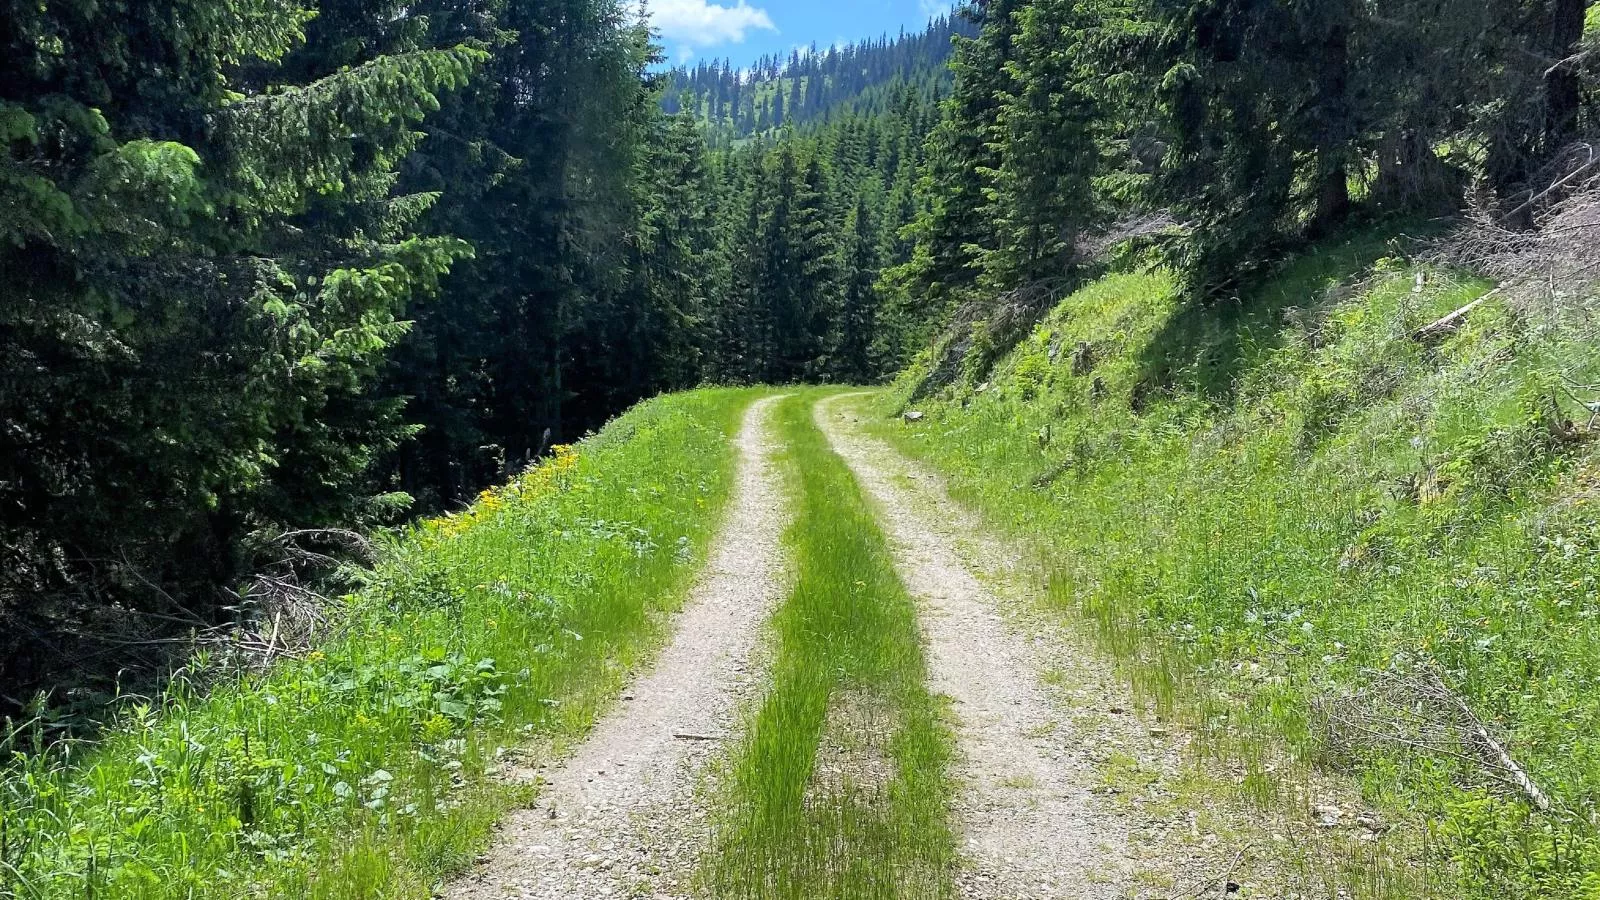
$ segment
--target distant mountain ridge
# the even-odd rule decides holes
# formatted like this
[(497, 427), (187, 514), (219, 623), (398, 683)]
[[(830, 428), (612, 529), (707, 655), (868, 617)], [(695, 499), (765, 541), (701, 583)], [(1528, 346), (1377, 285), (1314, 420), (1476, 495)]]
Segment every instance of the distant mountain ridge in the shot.
[(740, 139), (783, 129), (827, 122), (840, 115), (876, 113), (886, 109), (902, 84), (928, 96), (943, 92), (951, 81), (947, 65), (955, 35), (974, 36), (977, 28), (962, 15), (952, 14), (934, 18), (924, 30), (824, 49), (794, 50), (786, 59), (778, 55), (764, 56), (748, 69), (735, 69), (729, 59), (704, 61), (692, 67), (675, 67), (668, 72), (662, 107), (673, 115), (687, 107), (712, 128), (714, 138)]

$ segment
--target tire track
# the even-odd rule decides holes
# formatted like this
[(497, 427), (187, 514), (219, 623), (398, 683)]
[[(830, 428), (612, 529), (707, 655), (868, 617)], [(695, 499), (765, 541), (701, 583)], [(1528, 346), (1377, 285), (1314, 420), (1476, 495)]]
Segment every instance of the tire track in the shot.
[(939, 522), (920, 510), (913, 491), (895, 478), (910, 465), (888, 446), (864, 436), (838, 407), (842, 394), (817, 405), (817, 421), (877, 505), (903, 580), (921, 604), (932, 688), (953, 700), (959, 757), (952, 773), (959, 783), (952, 809), (968, 866), (958, 874), (959, 896), (973, 900), (1038, 900), (1119, 896), (1132, 868), (1127, 828), (1094, 792), (1095, 764), (1092, 745), (1063, 725), (1041, 676), (1045, 665), (1026, 641), (1006, 626), (997, 600), (962, 562), (956, 543), (956, 531), (974, 531), (970, 517), (954, 512), (947, 498), (938, 498)]
[(700, 772), (733, 722), (738, 705), (758, 686), (752, 660), (763, 624), (786, 590), (781, 538), (790, 516), (767, 425), (776, 396), (756, 401), (747, 413), (736, 441), (738, 460), (730, 511), (703, 573), (673, 625), (675, 635), (652, 669), (624, 693), (624, 702), (599, 724), (571, 758), (548, 774), (539, 805), (509, 817), (481, 868), (444, 893), (451, 900), (500, 900), (510, 897), (550, 900), (628, 896), (685, 898), (698, 854), (704, 850), (710, 818), (695, 796)]

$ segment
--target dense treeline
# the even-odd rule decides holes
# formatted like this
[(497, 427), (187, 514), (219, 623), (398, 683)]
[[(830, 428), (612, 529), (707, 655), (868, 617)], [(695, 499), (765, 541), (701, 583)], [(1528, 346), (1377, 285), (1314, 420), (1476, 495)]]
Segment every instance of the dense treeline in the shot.
[(12, 701), (28, 673), (64, 662), (80, 666), (147, 631), (124, 621), (135, 610), (147, 621), (209, 625), (213, 589), (246, 571), (254, 554), (251, 536), (270, 527), (358, 522), (391, 502), (373, 476), (375, 461), (405, 438), (396, 397), (374, 390), (386, 353), (405, 333), (403, 310), (473, 250), (456, 236), (430, 234), (418, 225), (439, 196), (399, 189), (398, 168), (419, 146), (418, 123), (482, 71), (489, 42), (386, 3), (315, 11), (288, 4), (6, 3), (0, 19), (0, 128), (7, 149), (0, 163), (0, 578), (0, 684)]
[(955, 36), (976, 34), (969, 19), (958, 16), (939, 16), (923, 31), (819, 50), (814, 43), (807, 51), (793, 50), (786, 60), (774, 55), (764, 56), (748, 69), (736, 69), (731, 60), (702, 61), (693, 67), (676, 67), (668, 73), (662, 105), (671, 114), (687, 109), (709, 126), (714, 142), (778, 131), (785, 126), (802, 126), (825, 122), (841, 113), (871, 115), (891, 111), (897, 94), (907, 84), (915, 86), (926, 99), (948, 86), (950, 75), (947, 65)]
[[(869, 128), (919, 103), (938, 102), (936, 120), (914, 113), (915, 188), (905, 193), (906, 173), (891, 166), (880, 175), (890, 190), (858, 191), (845, 176), (826, 205), (844, 209), (863, 199), (862, 214), (890, 235), (871, 264), (842, 273), (842, 284), (876, 268), (869, 308), (886, 313), (874, 331), (880, 359), (893, 367), (952, 321), (960, 323), (928, 387), (996, 357), (1043, 311), (1118, 254), (1151, 253), (1172, 267), (1196, 302), (1226, 297), (1291, 247), (1371, 218), (1452, 215), (1473, 203), (1508, 226), (1530, 228), (1537, 207), (1560, 199), (1562, 178), (1596, 159), (1584, 137), (1597, 131), (1598, 16), (1589, 0), (1297, 4), (1227, 0), (988, 0), (964, 7), (953, 37), (949, 97), (913, 88), (885, 113), (866, 114)], [(716, 63), (679, 76), (713, 135), (746, 130), (735, 110), (750, 97), (827, 56), (770, 60), (743, 78)], [(842, 167), (822, 165), (821, 178), (774, 184), (780, 212), (807, 197)], [(773, 147), (829, 141), (840, 127), (832, 122), (778, 138)], [(751, 233), (757, 225), (724, 190), (723, 227)], [(841, 371), (778, 368), (767, 376), (828, 376)], [(735, 237), (736, 258), (753, 259), (760, 243)]]
[(787, 131), (774, 140), (759, 140), (714, 155), (715, 203), (711, 219), (719, 224), (719, 261), (726, 261), (706, 295), (713, 298), (709, 336), (714, 344), (704, 376), (719, 380), (779, 382), (797, 381), (869, 381), (894, 371), (917, 336), (907, 310), (887, 304), (879, 286), (884, 268), (908, 260), (910, 248), (901, 233), (916, 215), (915, 189), (925, 135), (936, 121), (936, 111), (908, 86), (897, 93), (888, 115), (846, 118), (808, 134)]
[(456, 503), (645, 395), (707, 381), (873, 377), (899, 354), (880, 339), (875, 283), (881, 265), (894, 260), (932, 110), (918, 79), (937, 69), (936, 35), (832, 56), (864, 65), (864, 81), (838, 84), (827, 102), (845, 102), (864, 86), (880, 90), (879, 114), (840, 115), (824, 132), (712, 151), (697, 119), (663, 112), (657, 51), (635, 5), (617, 0), (495, 0), (477, 5), (340, 0), (301, 4), (7, 3), (0, 31), (0, 128), (7, 142), (0, 173), (0, 552), (0, 705), (22, 706), (36, 687), (156, 659), (175, 636), (273, 612), (310, 565), (350, 547), (358, 530)]
[(707, 381), (871, 380), (893, 370), (954, 317), (966, 330), (950, 347), (989, 356), (1129, 238), (1161, 252), (1197, 300), (1224, 295), (1286, 247), (1369, 215), (1453, 212), (1471, 198), (1512, 226), (1530, 228), (1596, 127), (1597, 16), (1590, 0), (1386, 0), (1308, 4), (1258, 0), (985, 0), (917, 35), (763, 61), (747, 73), (720, 62), (666, 75), (635, 5), (623, 0), (224, 2), (3, 2), (0, 76), (0, 538), (0, 702), (20, 704), (45, 675), (127, 661), (126, 647), (268, 611), (304, 562), (352, 539), (345, 532), (452, 505), (642, 396)]
[(1573, 144), (1596, 131), (1596, 15), (1589, 0), (1452, 0), (1302, 3), (1231, 0), (986, 0), (967, 10), (982, 27), (977, 40), (958, 40), (953, 91), (930, 141), (914, 259), (892, 272), (889, 282), (937, 319), (963, 308), (964, 318), (991, 322), (986, 341), (1003, 346), (1005, 323), (1023, 322), (1080, 280), (1106, 247), (1137, 236), (1159, 249), (1197, 299), (1224, 294), (1297, 242), (1327, 234), (1362, 216), (1452, 213), (1473, 198), (1505, 220), (1531, 227), (1531, 200), (1547, 202), (1560, 193), (1548, 190), (1575, 165), (1587, 165), (1593, 150)]

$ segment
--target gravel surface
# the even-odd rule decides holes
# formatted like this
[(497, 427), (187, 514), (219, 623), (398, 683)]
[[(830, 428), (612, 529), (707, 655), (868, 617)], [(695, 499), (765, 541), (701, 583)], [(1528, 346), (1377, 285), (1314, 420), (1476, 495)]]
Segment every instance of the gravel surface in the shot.
[[(1002, 614), (1000, 601), (965, 565), (958, 544), (979, 532), (977, 524), (944, 497), (937, 481), (917, 472), (891, 448), (865, 435), (837, 398), (818, 405), (817, 420), (877, 506), (905, 583), (921, 605), (932, 690), (952, 699), (959, 755), (952, 774), (959, 781), (953, 812), (966, 860), (957, 877), (961, 897), (981, 900), (1117, 897), (1125, 892), (1134, 861), (1127, 825), (1098, 791), (1097, 769), (1109, 740), (1124, 745), (1128, 739), (1104, 733), (1106, 722), (1062, 721), (1059, 688), (1046, 687), (1040, 675), (1075, 661), (1043, 657), (1040, 642), (1019, 633)], [(1091, 677), (1083, 701), (1122, 710), (1114, 692), (1103, 678)], [(989, 565), (1005, 566), (1004, 548), (990, 547)], [(1092, 669), (1084, 660), (1073, 668)], [(1143, 727), (1130, 720), (1129, 732)]]
[(444, 892), (452, 900), (519, 898), (566, 900), (612, 897), (680, 898), (690, 896), (687, 884), (710, 829), (710, 816), (697, 794), (701, 771), (735, 723), (737, 706), (760, 686), (752, 661), (763, 624), (787, 587), (780, 540), (788, 519), (781, 477), (774, 460), (767, 422), (774, 397), (753, 404), (736, 441), (739, 459), (731, 510), (705, 571), (673, 625), (674, 637), (651, 670), (624, 693), (622, 702), (564, 764), (547, 773), (538, 806), (510, 816), (479, 869)]
[[(863, 430), (844, 394), (818, 404), (816, 419), (876, 506), (902, 578), (919, 602), (932, 690), (949, 698), (958, 747), (953, 818), (964, 852), (956, 877), (959, 900), (1044, 900), (1224, 896), (1242, 888), (1238, 896), (1334, 897), (1336, 890), (1317, 890), (1306, 873), (1273, 862), (1298, 847), (1314, 859), (1350, 853), (1292, 814), (1259, 821), (1263, 813), (1178, 786), (1196, 777), (1185, 731), (1153, 718), (1106, 661), (1037, 605), (1037, 575), (972, 513), (951, 501), (939, 479)], [(635, 683), (572, 758), (548, 772), (538, 807), (512, 815), (477, 871), (443, 893), (450, 900), (584, 900), (613, 897), (689, 900), (692, 876), (712, 833), (705, 769), (737, 735), (740, 711), (763, 687), (760, 640), (763, 624), (789, 587), (780, 538), (790, 519), (766, 424), (772, 397), (752, 406), (738, 440), (739, 466), (730, 515), (685, 609), (673, 622), (674, 638), (651, 672)], [(880, 753), (861, 722), (842, 712), (824, 739), (810, 792), (830, 791), (837, 780), (869, 775)], [(1208, 775), (1218, 787), (1241, 784), (1245, 774), (1231, 763)], [(1314, 800), (1341, 796), (1318, 781)]]

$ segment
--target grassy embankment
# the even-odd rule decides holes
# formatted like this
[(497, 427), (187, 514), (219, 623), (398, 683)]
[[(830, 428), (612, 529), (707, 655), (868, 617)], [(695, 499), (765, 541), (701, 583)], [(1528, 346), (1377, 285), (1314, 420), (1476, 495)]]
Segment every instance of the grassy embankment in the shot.
[(774, 414), (798, 508), (786, 539), (797, 571), (793, 592), (775, 615), (772, 685), (726, 765), (716, 797), (720, 819), (712, 853), (701, 872), (711, 894), (721, 897), (861, 900), (947, 897), (954, 846), (946, 815), (951, 738), (924, 683), (925, 671), (914, 605), (895, 573), (891, 554), (860, 488), (811, 418), (817, 391), (785, 399)]
[[(1489, 285), (1393, 259), (1381, 237), (1363, 236), (1295, 260), (1238, 302), (1186, 309), (1163, 273), (1112, 275), (1068, 298), (991, 372), (973, 371), (928, 399), (909, 400), (928, 363), (914, 367), (880, 403), (885, 414), (913, 407), (927, 416), (913, 426), (883, 419), (879, 429), (902, 449), (950, 476), (952, 493), (1040, 552), (1055, 607), (1086, 623), (1157, 704), (1192, 723), (1204, 749), (1250, 766), (1245, 790), (1264, 804), (1291, 793), (1293, 775), (1270, 767), (1284, 748), (1300, 760), (1358, 772), (1367, 800), (1412, 824), (1412, 847), (1429, 846), (1428, 878), (1442, 896), (1600, 897), (1600, 843), (1595, 832), (1600, 763), (1600, 473), (1580, 384), (1600, 384), (1600, 351), (1491, 298), (1456, 333), (1433, 342), (1413, 340), (1412, 331), (1484, 293)], [(1499, 736), (1555, 804), (1544, 814), (1481, 760), (1436, 676)], [(1385, 873), (1346, 860), (1343, 876), (1368, 895), (1422, 891), (1413, 865)], [(1406, 743), (1434, 743), (1440, 752), (1418, 752)]]
[(157, 699), (127, 698), (116, 725), (99, 744), (14, 756), (0, 770), (0, 898), (427, 898), (439, 877), (463, 867), (485, 843), (492, 823), (526, 793), (489, 776), (502, 747), (533, 743), (554, 748), (583, 734), (631, 666), (661, 641), (663, 614), (676, 608), (707, 547), (732, 483), (731, 437), (753, 392), (710, 390), (650, 401), (456, 516), (429, 521), (401, 537), (364, 592), (350, 598), (339, 635), (305, 658), (280, 660), (268, 671), (227, 674), (199, 659)]

